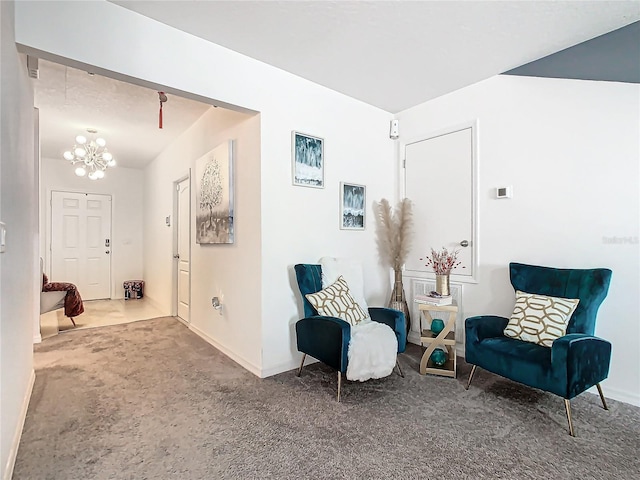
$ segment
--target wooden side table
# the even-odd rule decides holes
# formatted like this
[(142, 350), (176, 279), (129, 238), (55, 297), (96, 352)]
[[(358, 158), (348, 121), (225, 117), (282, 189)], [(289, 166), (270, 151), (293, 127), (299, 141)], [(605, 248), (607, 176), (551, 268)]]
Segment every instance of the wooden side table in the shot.
[[(422, 357), (420, 364), (420, 374), (424, 375), (428, 373), (455, 378), (457, 365), (455, 343), (455, 325), (458, 309), (457, 304), (439, 306), (426, 304), (418, 304), (421, 315), (420, 318), (421, 344), (427, 347)], [(430, 312), (449, 312), (449, 317), (444, 328), (436, 337), (431, 330), (422, 328), (422, 321), (423, 317), (430, 322), (433, 320)], [(447, 350), (448, 356), (447, 362), (441, 367), (436, 366), (430, 359), (430, 356), (437, 347), (443, 347)]]

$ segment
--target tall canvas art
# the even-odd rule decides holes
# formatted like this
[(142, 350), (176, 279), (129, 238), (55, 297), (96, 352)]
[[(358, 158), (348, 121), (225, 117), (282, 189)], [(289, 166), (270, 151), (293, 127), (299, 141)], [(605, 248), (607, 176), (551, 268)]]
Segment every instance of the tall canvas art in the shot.
[(225, 244), (234, 242), (233, 164), (233, 141), (229, 140), (215, 148), (196, 161), (196, 241), (199, 244)]

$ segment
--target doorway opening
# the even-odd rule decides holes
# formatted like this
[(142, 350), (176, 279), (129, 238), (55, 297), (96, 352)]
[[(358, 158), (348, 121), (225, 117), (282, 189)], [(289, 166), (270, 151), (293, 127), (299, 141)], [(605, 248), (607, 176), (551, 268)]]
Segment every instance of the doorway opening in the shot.
[(174, 222), (173, 227), (174, 251), (173, 306), (173, 315), (186, 324), (190, 323), (190, 289), (191, 231), (190, 225), (191, 211), (191, 199), (190, 174), (174, 183)]

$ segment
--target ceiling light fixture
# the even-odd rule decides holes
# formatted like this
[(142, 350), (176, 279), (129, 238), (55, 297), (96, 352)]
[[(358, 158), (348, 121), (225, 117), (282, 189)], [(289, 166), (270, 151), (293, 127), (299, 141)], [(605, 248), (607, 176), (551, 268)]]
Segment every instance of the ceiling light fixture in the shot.
[(81, 177), (87, 175), (89, 179), (94, 180), (104, 178), (106, 167), (115, 167), (116, 162), (112, 155), (105, 146), (107, 141), (100, 137), (94, 137), (98, 130), (92, 129), (87, 129), (87, 132), (93, 136), (89, 139), (82, 135), (77, 136), (72, 150), (64, 152), (63, 157), (73, 165), (80, 164), (75, 170), (75, 174)]

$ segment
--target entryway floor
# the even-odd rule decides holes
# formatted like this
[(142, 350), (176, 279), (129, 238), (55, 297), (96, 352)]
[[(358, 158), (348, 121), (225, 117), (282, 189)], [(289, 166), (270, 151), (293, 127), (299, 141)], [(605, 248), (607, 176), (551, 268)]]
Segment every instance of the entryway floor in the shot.
[(160, 317), (167, 314), (154, 307), (146, 298), (131, 300), (117, 299), (84, 301), (84, 313), (75, 318), (76, 328), (64, 314), (64, 309), (60, 309), (41, 315), (40, 319), (42, 339), (49, 338), (65, 331), (120, 324)]

